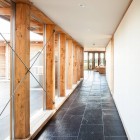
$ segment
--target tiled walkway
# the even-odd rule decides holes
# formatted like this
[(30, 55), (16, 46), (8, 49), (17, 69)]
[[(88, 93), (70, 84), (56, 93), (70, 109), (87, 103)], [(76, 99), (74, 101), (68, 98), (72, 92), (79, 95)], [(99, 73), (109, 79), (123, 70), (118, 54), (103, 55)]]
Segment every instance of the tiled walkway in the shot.
[(45, 127), (42, 131), (35, 139), (42, 140), (127, 140), (127, 138), (123, 127), (119, 116), (117, 111), (113, 100), (108, 87), (106, 80), (105, 75), (101, 75), (97, 72), (89, 71), (85, 71), (85, 78), (82, 84), (78, 87), (57, 113)]

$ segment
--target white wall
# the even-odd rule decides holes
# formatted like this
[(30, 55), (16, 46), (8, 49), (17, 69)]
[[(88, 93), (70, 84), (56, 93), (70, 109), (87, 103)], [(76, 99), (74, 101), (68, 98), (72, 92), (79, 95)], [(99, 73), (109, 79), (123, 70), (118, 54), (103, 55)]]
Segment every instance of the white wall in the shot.
[[(125, 128), (127, 132), (129, 139), (134, 140), (140, 140), (140, 0), (134, 0), (131, 5), (122, 21), (117, 30), (114, 36), (114, 99), (118, 109), (123, 122)], [(107, 62), (107, 79), (109, 79), (110, 74), (108, 74), (110, 68), (109, 62)], [(107, 54), (107, 58), (109, 58), (111, 54)], [(109, 51), (109, 46), (107, 48)], [(106, 60), (109, 61), (109, 59)]]
[(111, 91), (111, 54), (112, 56), (111, 51), (111, 41), (110, 41), (106, 49), (106, 75), (108, 83), (108, 84)]

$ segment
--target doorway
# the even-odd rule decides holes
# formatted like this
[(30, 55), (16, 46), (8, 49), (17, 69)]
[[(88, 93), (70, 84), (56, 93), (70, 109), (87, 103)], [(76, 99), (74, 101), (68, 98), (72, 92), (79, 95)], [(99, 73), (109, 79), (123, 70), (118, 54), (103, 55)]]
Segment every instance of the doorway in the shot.
[(96, 67), (101, 66), (105, 66), (105, 52), (84, 52), (84, 69), (87, 70), (94, 70)]

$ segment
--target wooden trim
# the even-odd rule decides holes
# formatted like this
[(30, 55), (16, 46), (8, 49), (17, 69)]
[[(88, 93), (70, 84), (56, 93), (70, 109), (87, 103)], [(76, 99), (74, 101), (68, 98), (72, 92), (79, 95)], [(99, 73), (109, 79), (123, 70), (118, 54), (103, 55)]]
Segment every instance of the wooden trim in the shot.
[(66, 35), (62, 33), (61, 35), (60, 33), (60, 95), (61, 97), (65, 96), (66, 90), (65, 92), (66, 89), (66, 85), (65, 87), (66, 83), (65, 85), (66, 79), (65, 81), (66, 77), (66, 73), (65, 75), (66, 69)]

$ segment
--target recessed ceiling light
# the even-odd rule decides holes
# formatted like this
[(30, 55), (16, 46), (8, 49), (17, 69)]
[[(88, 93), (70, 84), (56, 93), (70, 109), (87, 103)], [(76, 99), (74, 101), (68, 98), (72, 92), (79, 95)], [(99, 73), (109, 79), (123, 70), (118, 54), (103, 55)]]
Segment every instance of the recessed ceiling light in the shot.
[(84, 4), (80, 4), (78, 5), (82, 8), (85, 8), (87, 6)]
[(93, 46), (95, 46), (95, 43), (93, 43)]

